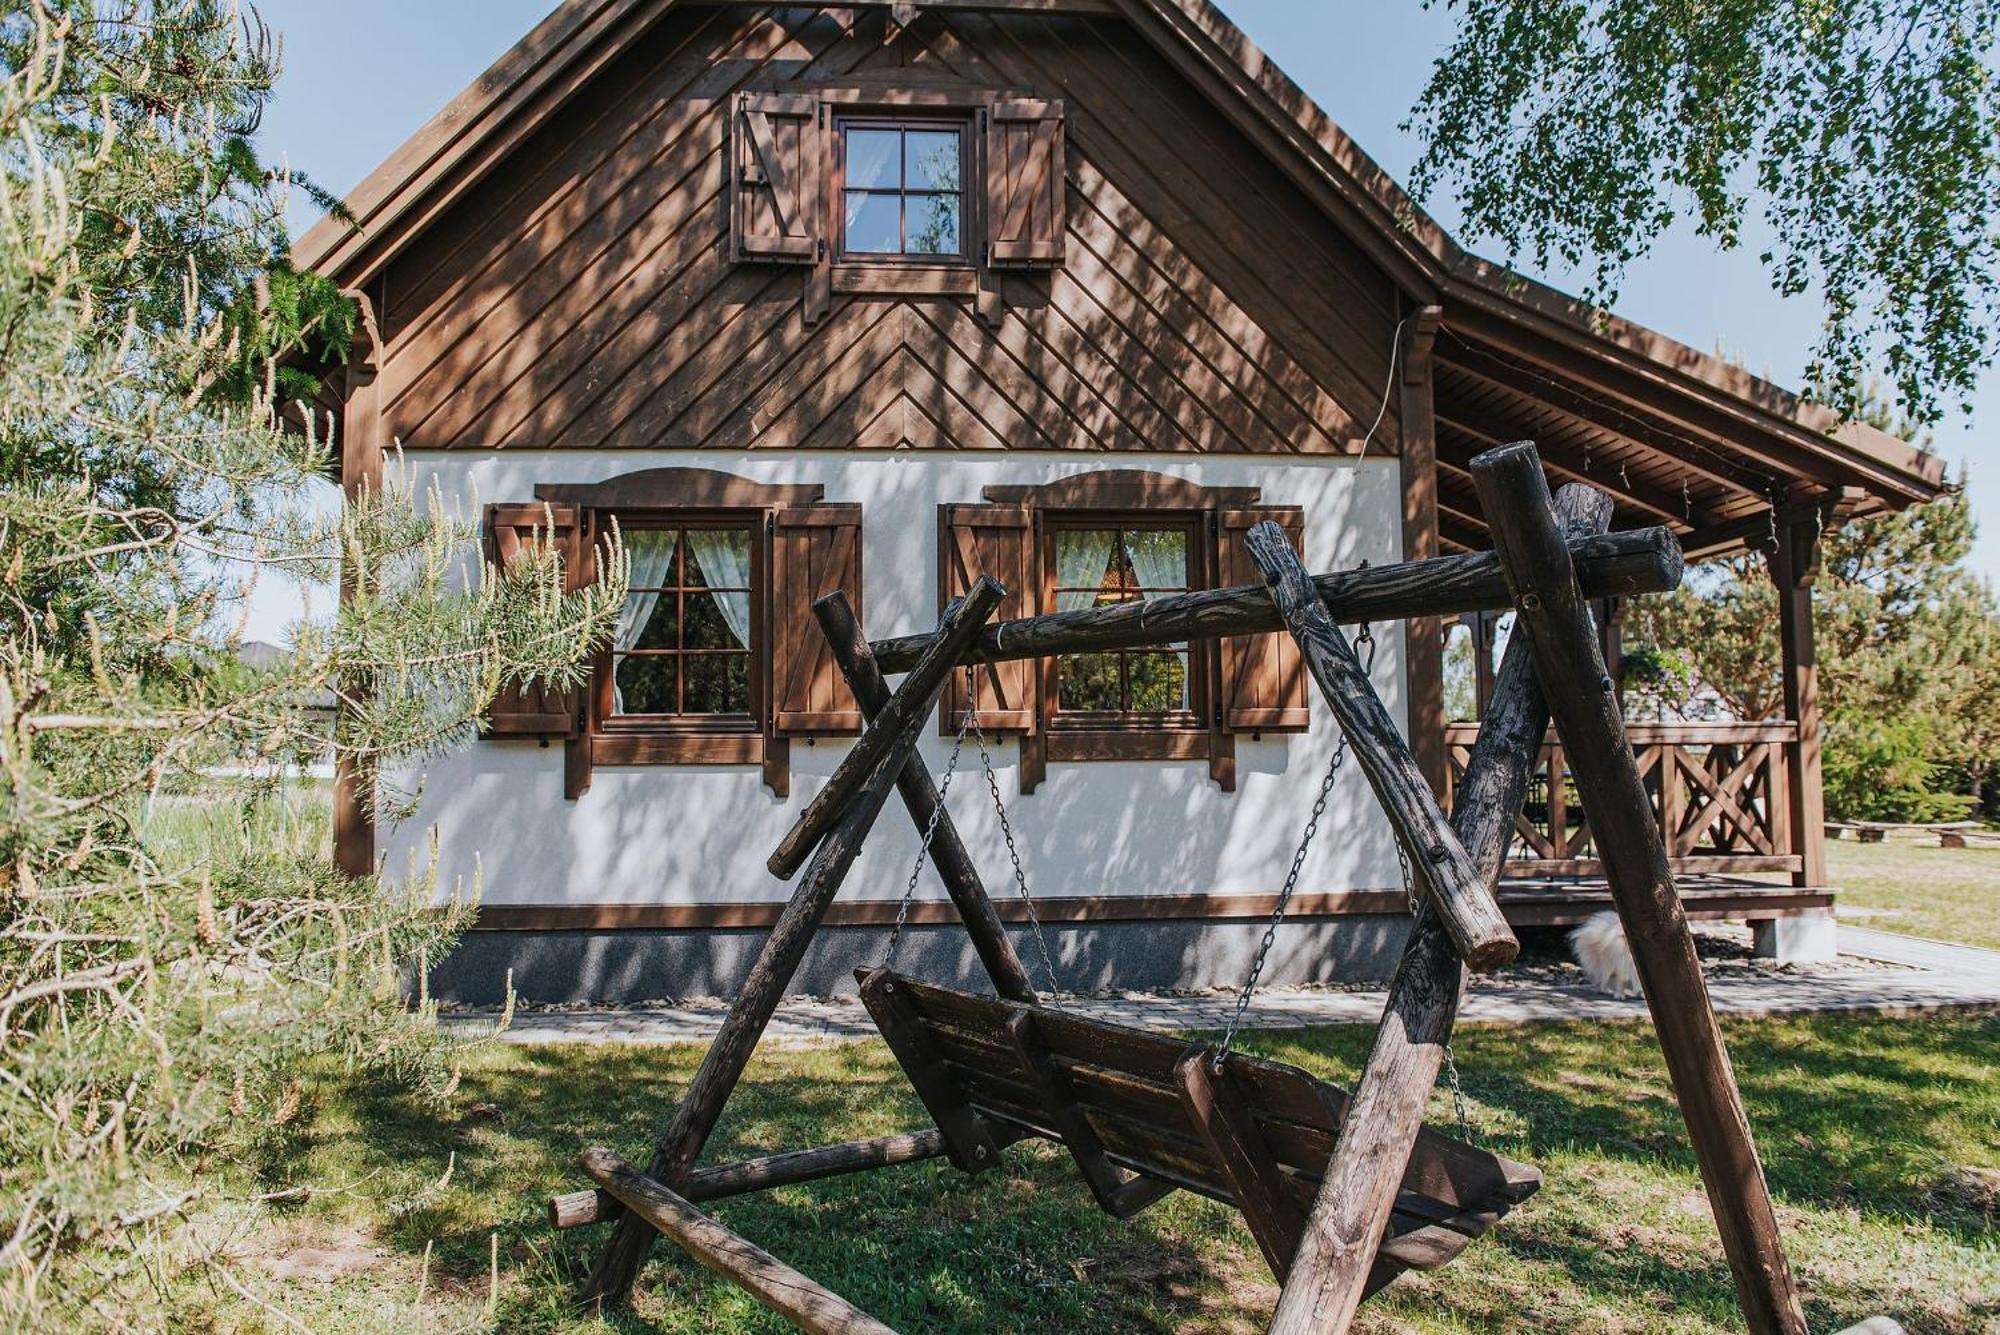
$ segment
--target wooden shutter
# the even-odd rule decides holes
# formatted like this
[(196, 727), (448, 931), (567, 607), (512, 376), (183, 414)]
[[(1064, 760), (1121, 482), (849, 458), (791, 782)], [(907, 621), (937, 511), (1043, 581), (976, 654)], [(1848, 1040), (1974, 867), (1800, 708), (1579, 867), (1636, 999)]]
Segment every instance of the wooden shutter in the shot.
[[(995, 621), (1033, 616), (1036, 602), (1033, 516), (1029, 507), (999, 504), (953, 504), (940, 507), (941, 594), (944, 600), (963, 595), (983, 573), (1005, 584), (1008, 593), (993, 616)], [(977, 722), (988, 731), (1026, 733), (1035, 731), (1037, 664), (1033, 659), (979, 665), (975, 670)], [(945, 694), (941, 726), (954, 733), (966, 707), (964, 672), (954, 672)]]
[[(556, 543), (563, 562), (565, 588), (573, 590), (590, 581), (593, 550), (587, 513), (575, 505), (534, 503), (488, 504), (485, 517), (485, 555), (490, 564), (504, 568), (542, 544)], [(486, 736), (566, 738), (578, 735), (581, 725), (581, 697), (578, 690), (557, 690), (539, 684), (528, 686), (511, 685), (503, 688), (489, 708)]]
[(1065, 213), (1064, 156), (1064, 110), (1061, 101), (1012, 100), (996, 102), (987, 112), (986, 171), (988, 190), (988, 261), (996, 267), (1048, 267), (1062, 262)]
[[(1221, 654), (1223, 725), (1230, 732), (1302, 732), (1308, 728), (1308, 682), (1299, 649), (1289, 634), (1280, 632), (1224, 639)], [(1261, 584), (1264, 578), (1244, 545), (1248, 529), (1269, 519), (1283, 526), (1295, 551), (1303, 552), (1304, 516), (1299, 507), (1261, 507), (1225, 510), (1220, 513), (1220, 574), (1224, 585)]]
[(732, 184), (731, 203), (733, 254), (740, 261), (811, 265), (818, 260), (823, 231), (826, 155), (820, 101), (814, 96), (743, 93), (737, 97), (732, 150)]
[(772, 607), (772, 718), (775, 731), (782, 735), (859, 733), (862, 715), (838, 668), (811, 611), (812, 602), (831, 591), (843, 590), (859, 615), (862, 601), (861, 506), (848, 503), (779, 507), (774, 521)]

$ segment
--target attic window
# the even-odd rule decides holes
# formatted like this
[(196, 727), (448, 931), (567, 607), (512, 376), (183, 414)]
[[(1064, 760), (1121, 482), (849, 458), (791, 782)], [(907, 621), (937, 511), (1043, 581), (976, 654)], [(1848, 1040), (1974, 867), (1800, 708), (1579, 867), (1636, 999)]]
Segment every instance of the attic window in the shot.
[(838, 122), (838, 166), (841, 207), (839, 252), (843, 257), (866, 258), (964, 259), (967, 255), (964, 225), (968, 125), (963, 122), (928, 120), (902, 121), (844, 118)]

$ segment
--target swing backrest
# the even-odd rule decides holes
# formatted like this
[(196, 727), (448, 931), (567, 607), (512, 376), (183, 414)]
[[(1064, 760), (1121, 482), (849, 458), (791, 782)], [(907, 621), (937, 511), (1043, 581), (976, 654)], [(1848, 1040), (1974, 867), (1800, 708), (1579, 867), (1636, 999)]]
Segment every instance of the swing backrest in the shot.
[[(1212, 1117), (1205, 1128), (1199, 1099), (1189, 1098), (1187, 1061), (1210, 1062), (1213, 1049), (1155, 1033), (915, 982), (884, 970), (858, 970), (864, 1000), (946, 1135), (968, 1114), (1016, 1132), (1065, 1141), (1077, 1150), (1077, 1113), (1108, 1160), (1135, 1173), (1219, 1200), (1303, 1221), (1333, 1148), (1349, 1100), (1343, 1092), (1298, 1068), (1231, 1053), (1209, 1087), (1227, 1101), (1266, 1170), (1259, 1175), (1271, 1189), (1263, 1202), (1247, 1202), (1244, 1163), (1218, 1150)], [(1403, 1266), (1429, 1268), (1450, 1259), (1467, 1241), (1540, 1186), (1539, 1172), (1425, 1128), (1407, 1170), (1383, 1256)], [(1017, 1040), (1027, 1022), (1059, 1077), (1058, 1090)]]

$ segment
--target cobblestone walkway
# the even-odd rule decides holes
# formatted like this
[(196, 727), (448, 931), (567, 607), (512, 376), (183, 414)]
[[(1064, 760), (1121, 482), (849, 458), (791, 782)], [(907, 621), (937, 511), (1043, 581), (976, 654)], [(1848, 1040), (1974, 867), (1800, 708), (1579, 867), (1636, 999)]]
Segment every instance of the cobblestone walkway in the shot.
[[(1900, 1014), (1964, 1008), (2000, 1008), (2000, 952), (1840, 925), (1840, 953), (1893, 967), (1817, 975), (1808, 972), (1710, 978), (1711, 997), (1719, 1014), (1753, 1015), (1854, 1011)], [(615, 1009), (520, 1012), (502, 1038), (511, 1044), (708, 1042), (727, 1013), (724, 1000)], [(1647, 1013), (1642, 1000), (1613, 998), (1588, 987), (1516, 982), (1482, 987), (1476, 978), (1460, 1013), (1466, 1023), (1512, 1024), (1563, 1019), (1641, 1020)], [(1120, 1024), (1163, 1031), (1222, 1029), (1233, 1007), (1233, 998), (1220, 994), (1180, 995), (1132, 994), (1065, 1000), (1069, 1009)], [(1273, 988), (1261, 992), (1251, 1012), (1252, 1027), (1274, 1029), (1378, 1021), (1387, 992)], [(781, 1005), (766, 1033), (766, 1041), (783, 1046), (812, 1046), (875, 1037), (875, 1028), (856, 999), (789, 998)], [(447, 1013), (444, 1024), (469, 1030), (492, 1026), (494, 1015), (476, 1011)]]

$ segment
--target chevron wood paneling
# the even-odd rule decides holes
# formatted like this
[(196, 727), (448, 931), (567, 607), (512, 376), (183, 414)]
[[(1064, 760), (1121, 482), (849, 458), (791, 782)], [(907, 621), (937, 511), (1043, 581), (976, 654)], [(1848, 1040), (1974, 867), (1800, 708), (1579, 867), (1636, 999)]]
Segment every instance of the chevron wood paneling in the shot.
[[(1382, 403), (1397, 309), (1392, 285), (1134, 33), (1112, 20), (931, 12), (892, 37), (883, 10), (731, 7), (672, 15), (390, 267), (381, 294), (388, 345), (382, 393), (393, 432), (411, 447), (1004, 449), (1338, 454), (1355, 452)], [(804, 325), (800, 273), (729, 263), (723, 186), (729, 97), (742, 89), (866, 82), (953, 82), (1063, 100), (1069, 112), (1066, 261), (1055, 274), (1006, 276), (1004, 317), (994, 326), (973, 316), (970, 299), (836, 294), (823, 321)], [(1394, 401), (1373, 448), (1395, 447)]]

